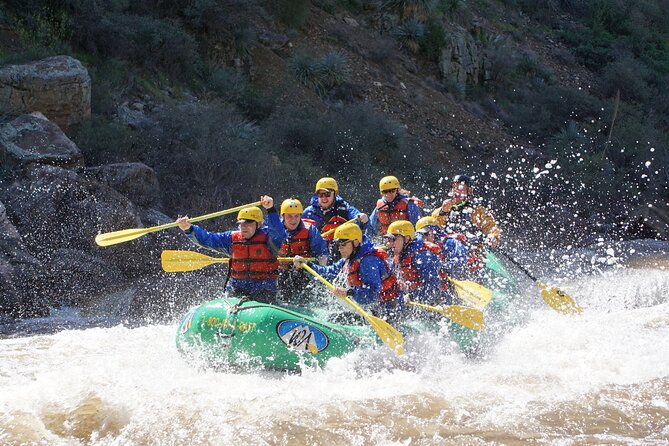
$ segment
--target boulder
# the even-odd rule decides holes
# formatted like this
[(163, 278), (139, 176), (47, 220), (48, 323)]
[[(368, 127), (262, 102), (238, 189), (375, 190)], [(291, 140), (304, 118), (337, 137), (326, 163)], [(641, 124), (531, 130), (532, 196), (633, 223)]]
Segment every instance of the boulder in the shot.
[(45, 302), (41, 297), (33, 298), (34, 294), (30, 287), (31, 278), (44, 276), (41, 263), (27, 251), (17, 230), (7, 216), (4, 204), (0, 201), (0, 316), (20, 317), (35, 316), (41, 316), (47, 313)]
[(27, 64), (21, 65), (11, 65), (0, 68), (0, 109), (11, 114), (23, 114), (37, 111), (41, 112), (60, 126), (66, 128), (74, 124), (80, 123), (89, 117), (91, 113), (91, 80), (87, 70), (78, 60), (68, 56), (56, 56)]
[(40, 113), (36, 112), (18, 117), (10, 121), (0, 124), (0, 159), (4, 159), (12, 165), (25, 165), (31, 163), (53, 164), (68, 167), (79, 166), (83, 165), (83, 157), (78, 147), (62, 131), (57, 125), (50, 121)]
[(80, 250), (64, 248), (54, 250), (52, 254), (50, 260), (45, 266), (45, 274), (38, 286), (47, 289), (42, 294), (50, 296), (50, 306), (54, 307), (64, 305), (83, 307), (89, 306), (99, 296), (113, 292), (118, 287), (126, 282), (125, 277), (117, 267), (102, 259)]
[(155, 171), (148, 166), (142, 163), (118, 163), (85, 169), (86, 173), (94, 176), (96, 180), (111, 187), (129, 199), (134, 203), (143, 207), (158, 207), (160, 190), (158, 180)]

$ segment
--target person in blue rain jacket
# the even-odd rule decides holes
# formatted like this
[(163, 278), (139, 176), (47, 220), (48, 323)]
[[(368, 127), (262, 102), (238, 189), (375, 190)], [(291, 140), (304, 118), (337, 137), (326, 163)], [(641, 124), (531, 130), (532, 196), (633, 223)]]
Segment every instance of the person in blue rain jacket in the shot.
[(263, 214), (260, 208), (254, 206), (241, 209), (238, 214), (239, 230), (220, 232), (210, 232), (191, 224), (187, 216), (177, 219), (178, 225), (191, 240), (198, 245), (219, 250), (230, 256), (228, 278), (226, 282), (226, 289), (231, 296), (245, 297), (264, 302), (274, 302), (277, 292), (278, 262), (277, 258), (279, 250), (286, 237), (286, 231), (274, 206), (272, 196), (261, 196), (261, 203), (267, 212), (267, 217), (263, 226)]

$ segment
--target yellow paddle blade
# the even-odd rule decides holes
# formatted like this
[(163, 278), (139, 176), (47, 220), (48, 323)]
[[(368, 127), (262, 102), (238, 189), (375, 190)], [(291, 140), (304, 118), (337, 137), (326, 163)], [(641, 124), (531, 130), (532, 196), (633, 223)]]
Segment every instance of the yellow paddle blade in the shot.
[(485, 326), (483, 314), (480, 310), (459, 305), (439, 306), (432, 306), (415, 302), (409, 302), (410, 305), (423, 309), (442, 314), (459, 325), (475, 330), (482, 330)]
[(494, 295), (491, 290), (472, 281), (460, 281), (449, 278), (450, 282), (455, 285), (458, 297), (473, 307), (479, 310), (483, 310), (488, 305)]
[(98, 234), (95, 238), (96, 244), (100, 246), (108, 246), (129, 241), (142, 236), (148, 233), (157, 231), (171, 227), (178, 226), (175, 224), (169, 224), (160, 226), (145, 228), (138, 228), (122, 230), (108, 233)]
[[(364, 311), (360, 306), (347, 296), (344, 296), (342, 299), (355, 309), (372, 327), (375, 331), (378, 337), (387, 345), (399, 356), (404, 355), (404, 340), (402, 335), (395, 328), (385, 321), (377, 317), (371, 315)], [(334, 291), (335, 287), (328, 281), (306, 264), (301, 264), (301, 267), (310, 273), (331, 290)]]
[[(100, 246), (108, 246), (129, 241), (135, 239), (148, 233), (154, 232), (178, 226), (176, 222), (166, 224), (147, 228), (136, 228), (123, 230), (100, 234), (95, 237), (95, 242)], [(261, 205), (260, 201), (220, 211), (188, 219), (192, 222), (195, 222), (220, 216), (236, 212), (246, 207)]]
[[(228, 263), (230, 258), (221, 258), (211, 257), (197, 252), (189, 251), (166, 250), (161, 253), (161, 264), (164, 271), (169, 272), (184, 272), (197, 270), (215, 263)], [(278, 257), (279, 262), (292, 262), (294, 257)], [(316, 260), (313, 258), (305, 258), (306, 262)]]
[(397, 356), (402, 356), (404, 353), (404, 340), (401, 333), (387, 322), (364, 311), (360, 306), (347, 296), (342, 299), (353, 307), (360, 315), (368, 321), (379, 337)]
[(582, 313), (582, 308), (568, 295), (558, 288), (550, 285), (539, 282), (536, 283), (540, 287), (543, 300), (552, 308), (559, 313), (566, 315), (574, 315)]
[(166, 250), (161, 253), (161, 264), (164, 271), (169, 272), (184, 272), (196, 270), (203, 268), (214, 263), (228, 262), (229, 258), (216, 258), (195, 252), (191, 251), (184, 251)]

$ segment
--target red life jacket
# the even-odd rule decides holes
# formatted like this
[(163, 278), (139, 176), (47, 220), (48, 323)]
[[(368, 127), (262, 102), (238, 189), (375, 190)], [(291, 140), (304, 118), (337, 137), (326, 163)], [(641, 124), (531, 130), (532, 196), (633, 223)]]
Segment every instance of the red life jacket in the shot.
[(272, 254), (267, 246), (267, 242), (269, 237), (267, 233), (258, 232), (250, 239), (245, 239), (240, 231), (234, 231), (232, 234), (232, 252), (229, 266), (231, 277), (237, 279), (251, 279), (255, 280), (276, 279), (278, 275), (278, 269), (279, 263), (276, 256)]
[(396, 298), (399, 291), (399, 287), (395, 276), (391, 271), (386, 259), (387, 259), (387, 253), (379, 249), (375, 249), (352, 261), (346, 261), (345, 265), (344, 265), (347, 272), (347, 282), (350, 287), (359, 287), (363, 286), (359, 271), (361, 260), (369, 255), (374, 255), (383, 261), (387, 270), (387, 275), (382, 281), (379, 297), (381, 301), (385, 302)]
[[(309, 257), (311, 253), (309, 235), (309, 229), (311, 225), (303, 221), (304, 225), (305, 226), (292, 235), (288, 235), (287, 239), (282, 245), (278, 253), (279, 256), (284, 257), (291, 257), (297, 255), (305, 257)], [(292, 263), (280, 263), (279, 269), (286, 270), (292, 269)]]
[[(325, 232), (334, 229), (349, 220), (341, 216), (337, 215), (329, 220), (322, 228), (322, 232)], [(334, 232), (330, 233), (330, 234), (323, 236), (323, 239), (330, 241), (334, 239)]]
[[(432, 252), (436, 254), (441, 262), (445, 262), (445, 257), (443, 251), (442, 246), (432, 242), (425, 241), (424, 243), (427, 248)], [(449, 285), (448, 274), (443, 268), (439, 268), (438, 273), (441, 283), (440, 287), (442, 291), (446, 291), (449, 289)]]
[[(441, 262), (443, 256), (441, 247), (435, 243), (424, 241), (424, 246), (406, 257), (400, 262), (401, 277), (407, 284), (409, 291), (415, 290), (416, 289), (423, 285), (418, 269), (413, 265), (413, 258), (418, 252), (429, 251), (437, 255), (437, 256)], [(441, 289), (445, 291), (448, 287), (448, 277), (445, 271), (440, 268), (438, 271), (441, 283)]]
[(470, 272), (474, 272), (479, 270), (483, 268), (485, 264), (484, 263), (485, 254), (481, 246), (470, 242), (467, 238), (465, 234), (461, 233), (454, 233), (447, 236), (453, 238), (467, 245), (468, 249), (467, 266)]
[(379, 199), (376, 204), (377, 216), (379, 223), (379, 231), (382, 236), (387, 233), (388, 226), (395, 221), (404, 220), (409, 220), (407, 209), (409, 200), (407, 198), (403, 198), (396, 202), (393, 208), (390, 207), (390, 203), (385, 202), (383, 199)]

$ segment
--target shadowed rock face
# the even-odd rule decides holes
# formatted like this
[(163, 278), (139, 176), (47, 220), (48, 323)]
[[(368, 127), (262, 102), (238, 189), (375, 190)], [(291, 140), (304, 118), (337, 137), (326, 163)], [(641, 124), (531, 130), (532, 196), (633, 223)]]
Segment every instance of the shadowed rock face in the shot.
[(87, 70), (79, 61), (68, 56), (55, 56), (31, 63), (22, 65), (10, 65), (0, 69), (0, 109), (10, 114), (22, 114), (36, 112), (40, 112), (63, 128), (79, 123), (91, 116), (91, 80)]
[(93, 175), (97, 181), (108, 185), (128, 198), (136, 204), (145, 207), (159, 207), (159, 184), (155, 171), (148, 166), (142, 163), (117, 163), (86, 169), (87, 173)]
[(53, 164), (69, 167), (83, 166), (83, 157), (78, 147), (62, 131), (57, 125), (50, 121), (40, 113), (36, 112), (20, 116), (13, 120), (0, 125), (0, 152), (6, 160), (15, 165), (25, 165), (31, 163)]

